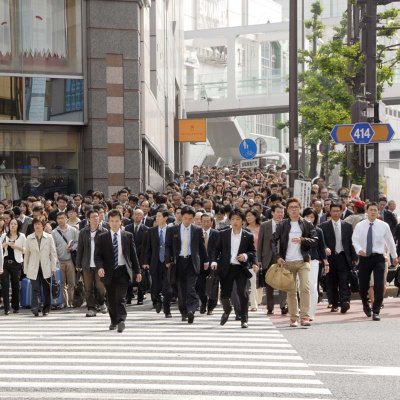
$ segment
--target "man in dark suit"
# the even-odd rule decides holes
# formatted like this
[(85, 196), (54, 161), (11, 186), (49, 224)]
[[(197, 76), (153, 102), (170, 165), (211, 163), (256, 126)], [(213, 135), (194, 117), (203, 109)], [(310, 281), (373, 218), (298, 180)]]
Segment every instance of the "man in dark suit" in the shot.
[(194, 320), (194, 315), (199, 303), (195, 288), (197, 280), (201, 267), (202, 262), (204, 267), (208, 267), (208, 256), (205, 247), (202, 229), (193, 225), (195, 213), (193, 207), (186, 206), (182, 208), (182, 224), (168, 228), (166, 238), (166, 252), (165, 259), (167, 268), (173, 267), (172, 262), (176, 267), (176, 281), (178, 289), (178, 304), (182, 317), (182, 321), (187, 321), (190, 325)]
[(58, 208), (53, 211), (49, 213), (48, 218), (49, 221), (53, 221), (57, 223), (57, 215), (59, 212), (63, 212), (67, 213), (67, 206), (69, 202), (69, 200), (67, 196), (65, 195), (59, 195), (57, 199), (57, 204)]
[(141, 206), (140, 207), (144, 214), (142, 223), (146, 226), (150, 228), (154, 226), (154, 218), (152, 217), (150, 217), (150, 205), (148, 200), (144, 200), (141, 204)]
[[(259, 233), (257, 251), (258, 261), (262, 268), (262, 272), (263, 282), (265, 282), (265, 275), (272, 263), (272, 237), (276, 230), (276, 226), (283, 220), (285, 211), (284, 205), (276, 204), (271, 207), (272, 219), (261, 224)], [(274, 308), (274, 288), (267, 284), (266, 283), (267, 306), (267, 314), (272, 316)], [(279, 291), (279, 302), (282, 315), (287, 315), (287, 294), (283, 291)]]
[(249, 295), (248, 291), (249, 281), (252, 275), (248, 268), (258, 269), (256, 262), (256, 253), (253, 234), (248, 231), (241, 229), (245, 220), (245, 214), (239, 209), (235, 209), (230, 212), (229, 216), (231, 228), (219, 232), (218, 239), (212, 257), (211, 269), (216, 269), (218, 259), (218, 267), (217, 271), (220, 278), (221, 288), (221, 302), (224, 312), (221, 318), (220, 324), (224, 325), (227, 321), (232, 310), (231, 300), (230, 299), (234, 283), (236, 282), (238, 296), (240, 301), (241, 309), (241, 324), (242, 328), (248, 328), (248, 311)]
[(388, 224), (392, 233), (393, 234), (394, 234), (397, 224), (397, 219), (393, 212), (390, 211), (387, 207), (388, 202), (386, 197), (381, 197), (380, 196), (378, 206), (379, 204), (379, 219), (380, 219)]
[[(197, 281), (196, 290), (201, 302), (200, 310), (200, 314), (203, 314), (207, 312), (208, 315), (212, 315), (213, 311), (217, 304), (217, 299), (209, 299), (206, 294), (206, 279), (209, 274), (209, 269), (200, 268), (201, 270)], [(218, 237), (218, 231), (211, 228), (213, 222), (213, 218), (211, 215), (204, 213), (201, 217), (201, 223), (203, 231), (203, 236), (209, 260)]]
[(109, 213), (109, 219), (110, 231), (99, 235), (96, 240), (95, 255), (94, 257), (99, 276), (103, 278), (103, 282), (106, 288), (109, 313), (111, 321), (109, 329), (114, 330), (118, 328), (118, 332), (122, 333), (125, 328), (126, 312), (126, 296), (129, 283), (133, 281), (134, 275), (139, 284), (142, 278), (133, 238), (133, 234), (121, 230), (122, 222), (121, 213), (117, 210), (111, 210)]
[(153, 305), (157, 313), (160, 313), (163, 307), (166, 319), (172, 317), (170, 310), (172, 294), (172, 289), (170, 284), (168, 281), (168, 271), (165, 265), (165, 243), (167, 227), (167, 221), (169, 214), (167, 210), (162, 211), (158, 211), (156, 215), (156, 226), (148, 230), (148, 236), (146, 245), (146, 249), (144, 253), (144, 268), (149, 268), (152, 280), (151, 295)]
[(327, 275), (327, 284), (330, 290), (332, 303), (331, 312), (338, 312), (339, 302), (341, 306), (341, 313), (346, 313), (350, 307), (350, 299), (351, 293), (350, 289), (349, 272), (357, 258), (356, 254), (352, 245), (352, 236), (353, 230), (351, 225), (341, 220), (342, 209), (339, 204), (331, 203), (330, 210), (331, 220), (319, 225), (323, 232), (326, 245), (328, 248), (327, 252), (329, 265), (329, 271)]
[[(147, 233), (149, 228), (142, 223), (143, 217), (143, 212), (140, 208), (133, 211), (133, 223), (126, 226), (124, 230), (133, 234), (136, 250), (140, 266), (142, 267), (144, 263), (144, 254), (146, 247)], [(138, 285), (137, 298), (137, 305), (142, 305), (143, 303), (145, 293), (142, 287), (143, 281)], [(127, 304), (131, 304), (133, 292), (132, 294), (134, 284), (133, 283), (128, 287), (127, 298)]]
[(341, 197), (340, 201), (342, 212), (341, 216), (339, 217), (343, 220), (347, 218), (349, 216), (353, 214), (353, 212), (352, 211), (348, 209), (348, 207), (350, 200), (350, 196), (347, 194), (343, 194)]

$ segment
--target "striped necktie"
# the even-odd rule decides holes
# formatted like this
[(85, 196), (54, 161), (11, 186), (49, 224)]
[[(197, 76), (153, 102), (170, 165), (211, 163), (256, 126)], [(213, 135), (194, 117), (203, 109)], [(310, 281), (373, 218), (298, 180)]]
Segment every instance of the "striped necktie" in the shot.
[(113, 265), (114, 269), (118, 268), (118, 234), (116, 233), (114, 233), (113, 238), (113, 261), (114, 261)]

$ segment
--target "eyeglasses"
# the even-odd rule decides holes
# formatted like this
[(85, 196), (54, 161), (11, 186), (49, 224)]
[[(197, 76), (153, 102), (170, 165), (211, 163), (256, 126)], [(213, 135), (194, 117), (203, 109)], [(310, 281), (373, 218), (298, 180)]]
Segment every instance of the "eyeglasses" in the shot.
[(297, 206), (289, 206), (288, 209), (298, 209), (301, 207)]

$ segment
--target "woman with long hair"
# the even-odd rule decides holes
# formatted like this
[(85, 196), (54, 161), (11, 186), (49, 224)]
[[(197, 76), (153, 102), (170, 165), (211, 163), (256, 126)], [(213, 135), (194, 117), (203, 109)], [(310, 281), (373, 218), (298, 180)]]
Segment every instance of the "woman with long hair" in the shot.
[(5, 316), (9, 314), (10, 310), (9, 288), (11, 283), (12, 294), (11, 295), (11, 302), (13, 313), (18, 313), (19, 311), (20, 276), (22, 271), (23, 261), (23, 255), (25, 250), (26, 238), (24, 234), (20, 232), (22, 223), (18, 220), (12, 217), (9, 224), (9, 230), (2, 244), (4, 251), (4, 256), (3, 273), (1, 274), (2, 292)]
[[(254, 238), (254, 245), (257, 250), (259, 232), (261, 224), (260, 215), (257, 210), (252, 208), (245, 211), (246, 223), (246, 228), (253, 234)], [(257, 290), (257, 281), (258, 271), (254, 271), (254, 267), (250, 271), (252, 275), (250, 282), (250, 297), (249, 299), (250, 303), (251, 311), (258, 311), (258, 306), (262, 301), (262, 294), (260, 299)]]

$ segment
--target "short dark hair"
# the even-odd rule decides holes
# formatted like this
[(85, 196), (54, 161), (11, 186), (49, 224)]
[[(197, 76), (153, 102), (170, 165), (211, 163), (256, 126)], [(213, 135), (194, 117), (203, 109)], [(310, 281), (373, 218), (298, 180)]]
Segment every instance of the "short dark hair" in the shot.
[(82, 200), (83, 200), (83, 196), (80, 194), (76, 194), (73, 196), (73, 200), (74, 199), (77, 197), (81, 199)]
[(103, 193), (99, 191), (96, 191), (92, 193), (92, 198), (95, 197), (96, 197), (102, 200), (103, 198), (104, 200), (104, 195)]
[(299, 199), (295, 197), (291, 197), (293, 198), (289, 198), (286, 202), (286, 206), (289, 207), (290, 204), (293, 203), (297, 203), (301, 208), (301, 203)]
[(245, 216), (250, 213), (255, 217), (256, 221), (255, 221), (257, 225), (259, 225), (261, 224), (261, 220), (260, 213), (254, 208), (250, 208), (250, 209), (246, 211)]
[(244, 220), (245, 222), (245, 216), (244, 212), (240, 209), (238, 208), (234, 208), (236, 209), (231, 210), (229, 214), (229, 218), (230, 220), (233, 216), (237, 216), (241, 218), (243, 222)]
[(163, 219), (164, 218), (168, 218), (169, 217), (169, 213), (167, 209), (164, 209), (160, 210), (160, 209), (156, 212), (162, 214)]
[(283, 209), (284, 211), (285, 207), (281, 204), (274, 204), (276, 205), (272, 205), (271, 208), (271, 213), (273, 213), (277, 210), (276, 209), (280, 208), (278, 209)]
[(371, 202), (367, 204), (366, 209), (367, 211), (370, 207), (374, 206), (378, 208), (379, 210), (379, 207), (377, 203), (378, 202)]
[(66, 202), (67, 203), (69, 202), (69, 198), (65, 195), (63, 194), (59, 196), (58, 195), (57, 202), (60, 200), (62, 200)]
[(122, 220), (122, 216), (120, 212), (116, 209), (112, 209), (108, 214), (108, 218), (114, 217), (118, 217), (117, 216)]
[(57, 218), (61, 216), (63, 216), (67, 217), (67, 213), (63, 211), (61, 211), (57, 213), (56, 218)]
[(313, 215), (314, 217), (314, 221), (313, 225), (316, 226), (317, 226), (318, 222), (318, 215), (316, 211), (312, 208), (310, 206), (303, 211), (302, 216), (304, 218), (309, 215)]
[(90, 219), (90, 218), (92, 214), (97, 214), (98, 216), (98, 210), (97, 210), (93, 208), (91, 208), (86, 214), (86, 218), (89, 219)]
[(273, 202), (276, 201), (282, 201), (282, 195), (281, 195), (277, 193), (273, 194), (272, 193), (269, 199), (269, 201)]
[(332, 208), (340, 208), (340, 209), (342, 208), (341, 205), (335, 202), (332, 202), (329, 209), (332, 210)]
[(185, 214), (189, 214), (193, 216), (194, 217), (196, 213), (195, 212), (194, 208), (190, 206), (186, 206), (182, 208), (181, 215), (184, 216)]
[(34, 208), (33, 206), (32, 212), (43, 212), (44, 210), (45, 209), (41, 206), (35, 206)]

